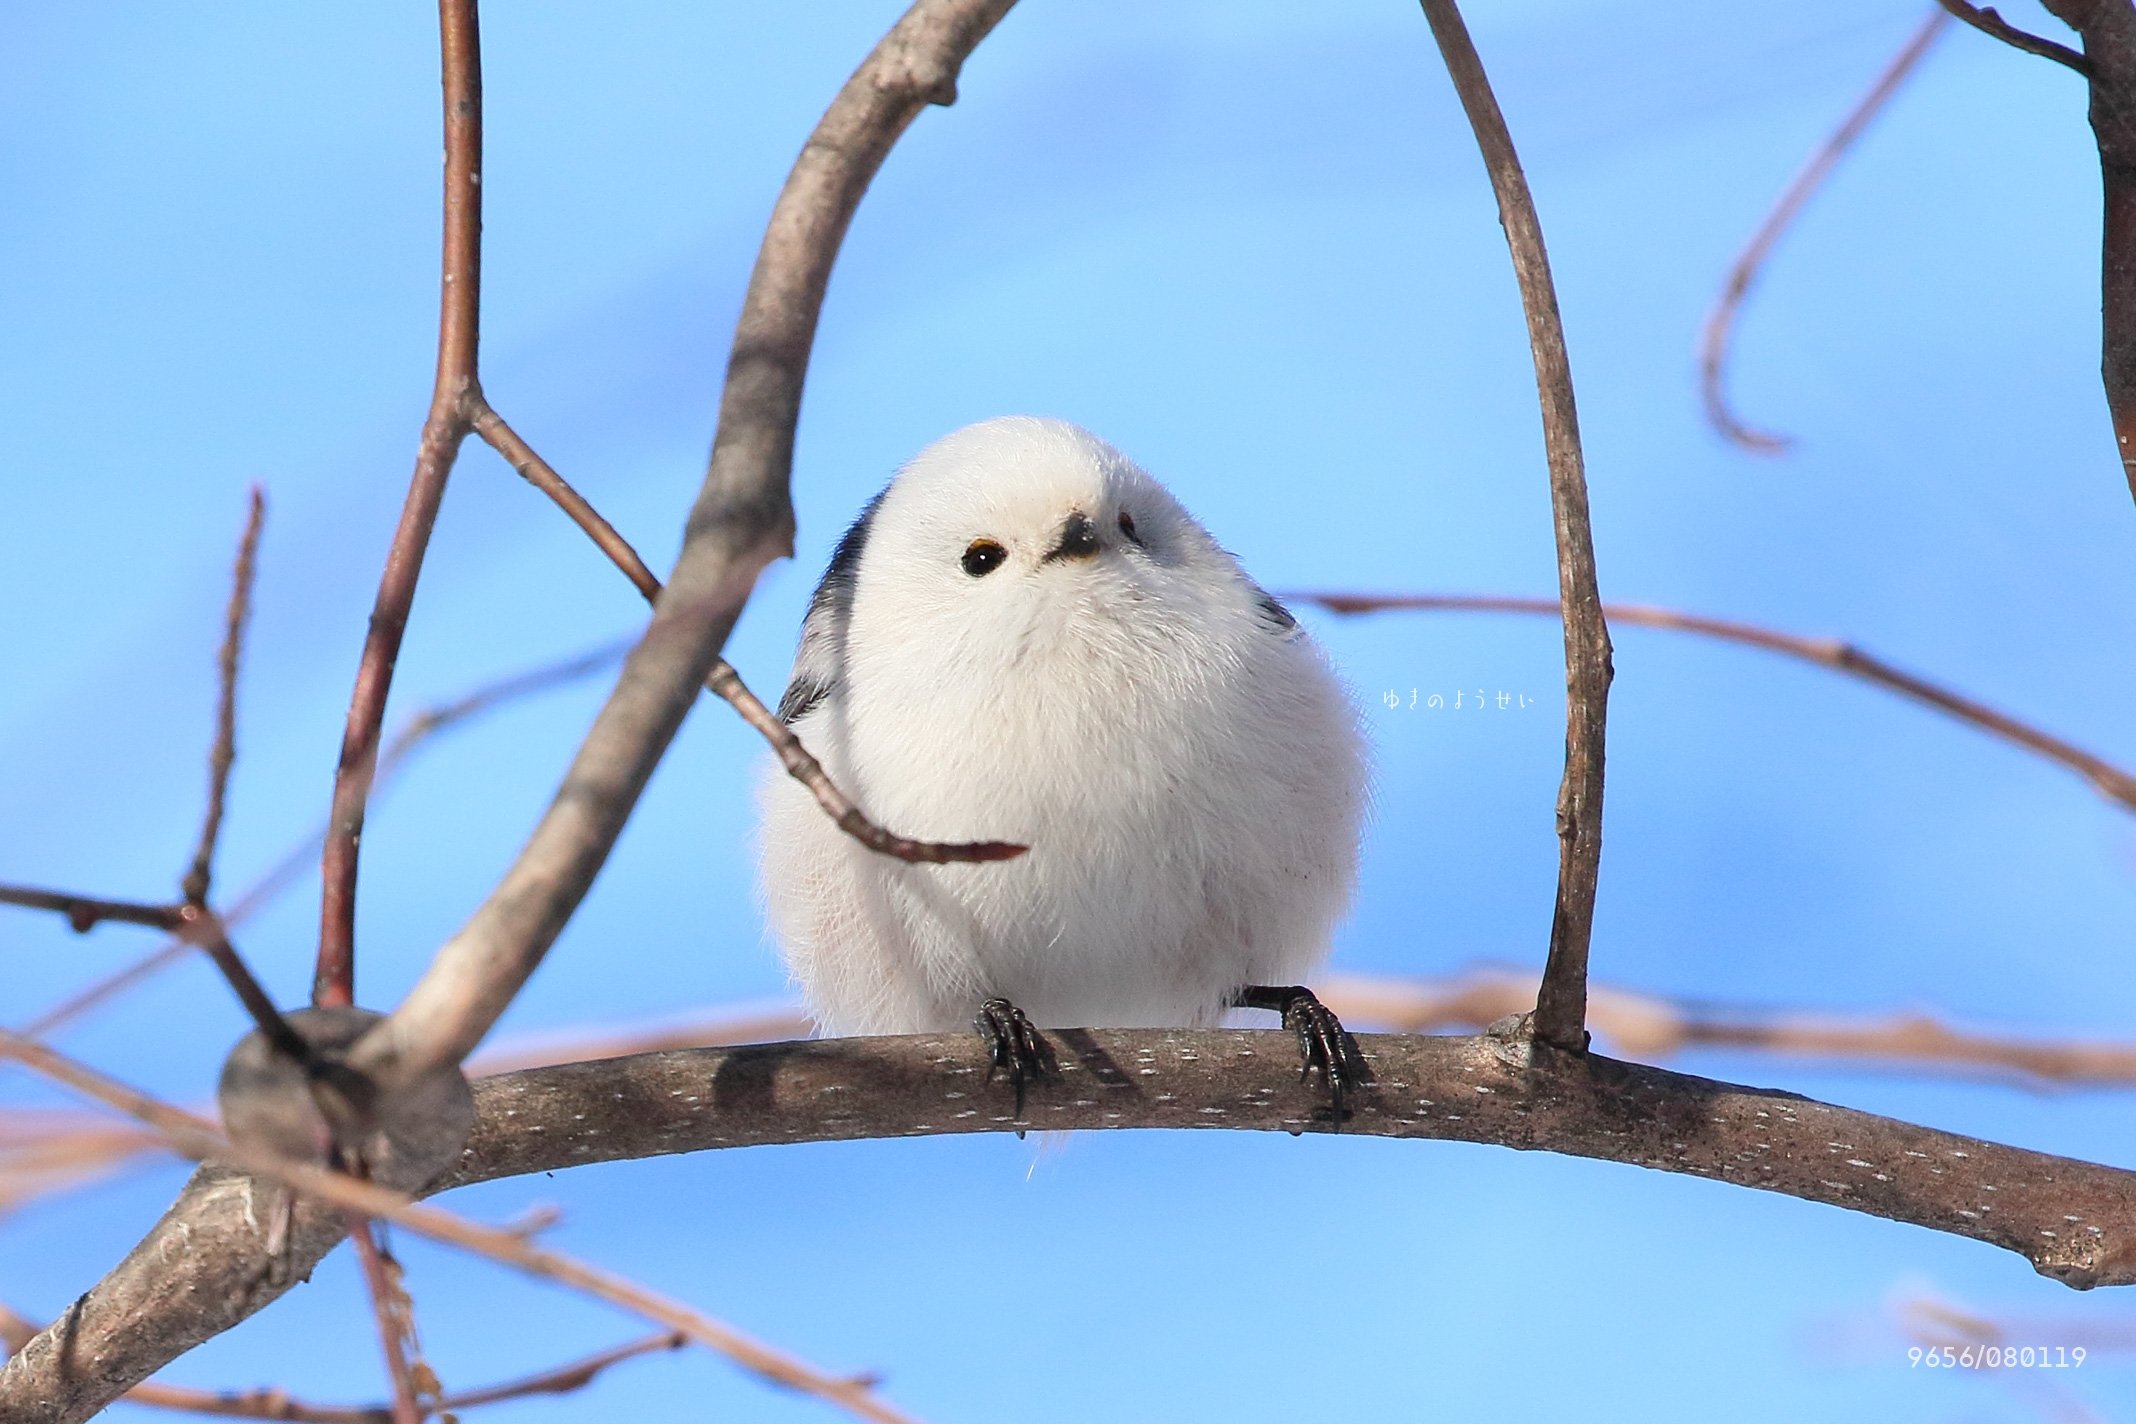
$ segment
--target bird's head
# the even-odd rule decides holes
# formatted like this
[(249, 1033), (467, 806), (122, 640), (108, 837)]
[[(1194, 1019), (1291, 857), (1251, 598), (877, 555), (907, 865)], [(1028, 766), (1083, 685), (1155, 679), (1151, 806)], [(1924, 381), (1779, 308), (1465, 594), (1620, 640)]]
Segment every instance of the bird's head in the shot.
[(1159, 624), (1203, 615), (1207, 600), (1236, 604), (1243, 580), (1232, 561), (1165, 489), (1121, 453), (1082, 429), (1054, 420), (1009, 416), (960, 429), (922, 452), (901, 471), (873, 513), (856, 589), (856, 616), (901, 624), (917, 634), (981, 646), (1011, 640), (1028, 652), (1032, 645), (1138, 622)]

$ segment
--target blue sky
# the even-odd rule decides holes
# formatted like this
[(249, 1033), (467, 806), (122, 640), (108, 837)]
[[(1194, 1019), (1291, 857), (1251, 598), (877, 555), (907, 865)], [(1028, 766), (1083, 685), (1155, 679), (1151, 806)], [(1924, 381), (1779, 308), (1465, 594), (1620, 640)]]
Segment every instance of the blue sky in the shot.
[[(1696, 1415), (2034, 1419), (2053, 1388), (2109, 1412), (2136, 1402), (2126, 1361), (2016, 1383), (1910, 1370), (1886, 1311), (1911, 1292), (2058, 1329), (2136, 1322), (2124, 1298), (2074, 1295), (1990, 1248), (1806, 1204), (1628, 1168), (1467, 1146), (1208, 1134), (847, 1144), (624, 1164), (465, 1192), (454, 1206), (499, 1219), (536, 1200), (569, 1207), (555, 1239), (834, 1368), (885, 1370), (891, 1399), (927, 1419), (1270, 1418), (1333, 1396), (1369, 1419), (1500, 1407), (1508, 1389), (1571, 1396), (1596, 1420)], [(1470, 17), (1535, 186), (1569, 325), (1605, 595), (1846, 637), (2126, 763), (2136, 760), (2136, 514), (2116, 468), (2097, 383), (2097, 172), (2074, 75), (1956, 30), (1784, 243), (1743, 319), (1733, 385), (1746, 416), (1800, 437), (1781, 461), (1735, 453), (1700, 425), (1690, 349), (1708, 300), (1772, 197), (1922, 16), (1916, 0), (1762, 6), (1507, 0)], [(435, 318), (437, 103), (434, 20), (423, 7), (129, 4), (0, 14), (0, 489), (0, 878), (147, 897), (169, 893), (194, 830), (228, 557), (252, 480), (271, 498), (222, 881), (242, 885), (322, 814), (358, 644), (427, 399)], [(762, 694), (779, 690), (807, 592), (837, 532), (905, 455), (965, 421), (1020, 410), (1084, 422), (1162, 477), (1269, 587), (1549, 593), (1555, 578), (1529, 354), (1487, 184), (1419, 14), (1402, 4), (1081, 3), (1016, 10), (967, 68), (959, 105), (921, 117), (862, 206), (831, 288), (799, 433), (800, 557), (768, 574), (729, 651)], [(2064, 772), (1823, 671), (1628, 627), (1619, 630), (1596, 976), (1656, 994), (1840, 1011), (1922, 1010), (2006, 1032), (2124, 1037), (2135, 1018), (2136, 823)], [(701, 471), (727, 338), (768, 204), (816, 114), (899, 6), (493, 5), (487, 19), (485, 386), (518, 428), (664, 568)], [(1306, 616), (1363, 699), (1378, 755), (1379, 808), (1337, 969), (1414, 974), (1540, 959), (1549, 924), (1563, 696), (1557, 631), (1540, 619)], [(615, 1023), (784, 993), (749, 887), (754, 735), (709, 706), (690, 719), (596, 890), (500, 1033)], [(432, 749), (374, 814), (364, 848), (360, 998), (388, 1007), (508, 863), (606, 689), (599, 681), (514, 707)], [(471, 445), (446, 500), (396, 687), (395, 714), (632, 629), (642, 613), (626, 584), (495, 457)], [(1710, 1055), (1689, 1067), (2048, 1150), (2128, 1163), (2128, 1102)], [(607, 1309), (406, 1243), (430, 1355), (455, 1388), (540, 1366), (632, 1333)], [(274, 1309), (171, 1367), (169, 1379), (371, 1399), (381, 1382), (354, 1273), (339, 1256)], [(0, 1222), (0, 1300), (51, 1314), (129, 1246), (181, 1177), (159, 1166)], [(240, 1016), (210, 973), (191, 964), (64, 1037), (70, 1051), (178, 1099), (204, 1098)], [(586, 1397), (508, 1406), (495, 1418), (827, 1416), (689, 1353), (627, 1367)], [(0, 1010), (17, 1022), (139, 947), (16, 914), (0, 924)], [(303, 996), (317, 912), (309, 883), (252, 923), (241, 943), (279, 998)], [(1529, 697), (1505, 713), (1388, 709), (1383, 694), (1463, 688)], [(8, 1074), (9, 1101), (59, 1100)]]

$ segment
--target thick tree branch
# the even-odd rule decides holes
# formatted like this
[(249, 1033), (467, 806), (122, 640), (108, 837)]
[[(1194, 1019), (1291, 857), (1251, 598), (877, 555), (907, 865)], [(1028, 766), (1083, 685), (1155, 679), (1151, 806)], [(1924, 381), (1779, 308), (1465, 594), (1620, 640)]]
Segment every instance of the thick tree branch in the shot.
[(1566, 763), (1556, 810), (1560, 852), (1558, 886), (1547, 959), (1532, 1030), (1544, 1042), (1572, 1052), (1583, 1048), (1587, 966), (1601, 850), (1607, 698), (1612, 672), (1610, 641), (1599, 595), (1575, 399), (1564, 335), (1538, 215), (1501, 111), (1454, 0), (1420, 0), (1476, 138), (1492, 183), (1522, 297), (1536, 372), (1550, 482), (1564, 627), (1567, 680)]
[(321, 929), (313, 992), (316, 1006), (346, 1006), (353, 1003), (355, 898), (361, 835), (391, 683), (425, 554), (450, 471), (468, 429), (462, 398), (477, 387), (480, 294), (481, 166), (481, 73), (476, 0), (439, 0), (445, 149), (439, 341), (432, 402), (421, 432), (416, 464), (383, 571), (358, 669), (337, 767), (323, 857)]
[[(1574, 1155), (1705, 1177), (1962, 1235), (2018, 1253), (2041, 1272), (2078, 1288), (2136, 1283), (2136, 1173), (1937, 1131), (1799, 1097), (1553, 1049), (1516, 1034), (1469, 1037), (1358, 1036), (1371, 1081), (1356, 1093), (1344, 1134), (1457, 1140)], [(739, 1146), (1034, 1129), (1203, 1128), (1311, 1132), (1330, 1130), (1322, 1096), (1299, 1081), (1294, 1038), (1279, 1031), (1070, 1030), (1050, 1034), (1063, 1071), (1030, 1087), (1021, 1119), (1007, 1084), (989, 1081), (985, 1049), (974, 1035), (834, 1040), (667, 1052), (506, 1074), (476, 1083), (477, 1122), (460, 1159), (428, 1191), (588, 1163)], [(0, 1410), (41, 1408), (33, 1417), (75, 1421), (196, 1344), (262, 1308), (319, 1260), (341, 1235), (334, 1210), (300, 1207), (280, 1274), (267, 1268), (265, 1187), (231, 1168), (205, 1167), (131, 1255), (0, 1373)]]
[[(1608, 603), (1602, 606), (1610, 622), (1685, 632), (1786, 655), (1845, 673), (1905, 696), (2066, 767), (2083, 777), (2103, 796), (2136, 812), (2136, 774), (2007, 714), (1906, 671), (1845, 640), (1801, 636), (1754, 625), (1646, 605)], [(1558, 616), (1561, 605), (1550, 599), (1492, 595), (1380, 595), (1341, 593), (1285, 592), (1287, 602), (1314, 604), (1339, 614), (1354, 615), (1386, 611), (1477, 611)]]
[(1780, 454), (1792, 444), (1791, 438), (1750, 427), (1730, 408), (1724, 384), (1732, 333), (1745, 297), (1777, 242), (1846, 153), (1919, 64), (1950, 18), (1945, 9), (1932, 4), (1925, 20), (1877, 78), (1865, 95), (1796, 175), (1736, 259), (1703, 327), (1699, 352), (1702, 403), (1709, 424), (1736, 446), (1761, 454)]
[[(1851, 1013), (1677, 999), (1591, 983), (1587, 1024), (1610, 1052), (1649, 1064), (1705, 1048), (1919, 1076), (1983, 1078), (2032, 1091), (2136, 1087), (2136, 1042), (1990, 1033), (1958, 1027), (1925, 1013)], [(1312, 987), (1348, 1026), (1414, 1033), (1482, 1029), (1533, 1004), (1538, 983), (1535, 972), (1481, 964), (1449, 976), (1419, 979), (1336, 974)], [(564, 1031), (482, 1052), (466, 1064), (469, 1075), (490, 1076), (536, 1068), (673, 1050), (772, 1042), (807, 1036), (810, 1020), (798, 1006), (711, 1009), (682, 1021), (636, 1029)], [(35, 1194), (62, 1191), (160, 1147), (161, 1138), (78, 1115), (0, 1115), (0, 1211)]]
[(775, 207), (739, 317), (707, 478), (689, 518), (683, 549), (650, 622), (547, 812), (496, 890), (446, 945), (400, 1007), (356, 1052), (357, 1066), (378, 1073), (387, 1088), (466, 1057), (525, 982), (588, 890), (659, 758), (712, 668), (762, 568), (790, 552), (793, 523), (788, 486), (803, 378), (830, 269), (852, 212), (893, 142), (927, 104), (951, 102), (960, 64), (1007, 10), (1012, 0), (918, 0), (849, 79), (807, 142)]
[[(878, 1400), (871, 1379), (832, 1377), (635, 1282), (531, 1242), (522, 1233), (485, 1226), (438, 1209), (417, 1205), (398, 1191), (225, 1137), (205, 1120), (132, 1089), (39, 1044), (0, 1029), (0, 1057), (10, 1058), (156, 1128), (174, 1149), (198, 1161), (222, 1163), (249, 1175), (245, 1190), (249, 1230), (266, 1256), (250, 1264), (255, 1280), (283, 1275), (273, 1294), (288, 1285), (286, 1269), (302, 1258), (305, 1271), (333, 1242), (323, 1241), (317, 1255), (302, 1255), (321, 1223), (347, 1225), (352, 1215), (390, 1221), (410, 1231), (583, 1292), (687, 1335), (770, 1382), (819, 1397), (877, 1424), (907, 1424), (906, 1417)], [(23, 1416), (74, 1424), (141, 1380), (121, 1378), (109, 1354), (79, 1355), (83, 1298), (18, 1352), (0, 1372), (0, 1418), (16, 1418), (10, 1409), (47, 1411)], [(184, 1312), (171, 1312), (165, 1304), (150, 1328), (189, 1328)], [(262, 1229), (251, 1195), (254, 1189), (269, 1189), (267, 1217), (275, 1223)], [(186, 1255), (193, 1247), (191, 1239), (150, 1266), (170, 1280), (171, 1254)], [(50, 1393), (22, 1395), (12, 1387), (25, 1379)], [(236, 1302), (219, 1299), (193, 1313), (229, 1308)], [(271, 1208), (277, 1201), (288, 1201), (287, 1213)]]
[(1992, 11), (1954, 0), (1941, 1), (1956, 16), (2020, 49), (2055, 60), (2086, 76), (2089, 88), (2089, 115), (2101, 164), (2103, 208), (2102, 265), (2102, 379), (2119, 459), (2132, 496), (2136, 498), (2136, 8), (2126, 0), (2042, 0), (2043, 7), (2079, 34), (2084, 45), (2081, 56), (2060, 45), (2012, 28)]

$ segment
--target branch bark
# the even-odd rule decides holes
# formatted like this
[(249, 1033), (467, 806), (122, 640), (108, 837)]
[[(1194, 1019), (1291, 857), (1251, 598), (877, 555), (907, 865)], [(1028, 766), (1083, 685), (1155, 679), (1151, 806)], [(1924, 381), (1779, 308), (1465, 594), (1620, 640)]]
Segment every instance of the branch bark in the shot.
[(2042, 0), (2046, 9), (2081, 35), (2090, 93), (2089, 115), (2101, 163), (2104, 220), (2102, 242), (2102, 377), (2119, 458), (2132, 498), (2136, 498), (2136, 9), (2124, 0)]
[(2136, 498), (2136, 9), (2126, 0), (2042, 0), (2043, 7), (2082, 37), (2082, 54), (2009, 25), (1994, 11), (1957, 0), (1939, 0), (1953, 15), (2021, 50), (2050, 59), (2086, 77), (2089, 88), (2089, 114), (2101, 165), (2103, 207), (2102, 266), (2102, 378), (2119, 459), (2132, 496)]
[(1577, 414), (1564, 335), (1539, 219), (1508, 129), (1454, 0), (1420, 1), (1476, 137), (1494, 190), (1523, 302), (1536, 373), (1549, 474), (1564, 626), (1567, 679), (1566, 763), (1556, 810), (1561, 859), (1549, 949), (1533, 1022), (1535, 1036), (1566, 1051), (1583, 1051), (1587, 966), (1601, 850), (1607, 696), (1612, 675), (1611, 646), (1599, 595)]
[(536, 967), (597, 875), (646, 782), (715, 662), (762, 568), (791, 552), (790, 470), (805, 369), (832, 264), (852, 213), (891, 146), (925, 105), (952, 102), (961, 63), (1006, 12), (1013, 0), (918, 0), (848, 80), (803, 148), (771, 217), (738, 321), (707, 478), (690, 514), (683, 549), (650, 621), (554, 799), (515, 863), (465, 927), (443, 946), (403, 1004), (355, 1051), (355, 1067), (375, 1074), (388, 1090), (470, 1053)]
[[(1516, 1033), (1467, 1037), (1357, 1036), (1371, 1080), (1355, 1093), (1343, 1134), (1467, 1141), (1580, 1156), (1726, 1181), (1968, 1237), (2017, 1253), (2042, 1273), (2077, 1288), (2136, 1283), (2136, 1172), (1981, 1141), (1794, 1096), (1554, 1049)], [(1280, 1031), (1067, 1030), (1050, 1034), (1062, 1072), (1030, 1086), (1021, 1119), (1006, 1083), (989, 1084), (987, 1052), (975, 1035), (831, 1040), (664, 1052), (506, 1074), (476, 1083), (477, 1121), (460, 1159), (424, 1193), (569, 1166), (729, 1147), (1037, 1129), (1213, 1128), (1328, 1132), (1323, 1097), (1298, 1079), (1294, 1037)], [(271, 1189), (228, 1167), (205, 1166), (127, 1259), (0, 1372), (0, 1417), (78, 1421), (186, 1350), (254, 1313), (310, 1270), (343, 1234), (334, 1208), (300, 1205), (280, 1268), (265, 1253)]]

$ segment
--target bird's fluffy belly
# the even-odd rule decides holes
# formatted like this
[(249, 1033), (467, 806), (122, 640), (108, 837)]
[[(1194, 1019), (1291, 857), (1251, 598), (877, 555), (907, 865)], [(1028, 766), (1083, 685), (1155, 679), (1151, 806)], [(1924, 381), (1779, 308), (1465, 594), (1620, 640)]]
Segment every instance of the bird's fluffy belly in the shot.
[[(1006, 996), (1045, 1026), (1175, 1026), (1213, 1022), (1231, 991), (1249, 982), (1292, 982), (1318, 961), (1344, 879), (1269, 826), (1292, 819), (1306, 838), (1315, 838), (1312, 810), (1278, 758), (1239, 757), (1240, 738), (1208, 734), (1206, 707), (1200, 736), (1158, 738), (1168, 755), (1156, 757), (1147, 742), (1092, 735), (1055, 740), (1074, 719), (1034, 719), (1048, 745), (1014, 745), (1015, 717), (996, 721), (987, 736), (942, 735), (923, 749), (847, 745), (833, 716), (815, 737), (880, 820), (900, 833), (935, 839), (1012, 839), (1032, 847), (1016, 861), (976, 865), (905, 865), (844, 838), (798, 786), (773, 787), (766, 822), (766, 895), (804, 993), (828, 1029), (840, 1032), (900, 1032), (962, 1028), (982, 998)], [(928, 758), (925, 777), (871, 775), (878, 757)], [(779, 881), (809, 865), (816, 875), (782, 889)]]

